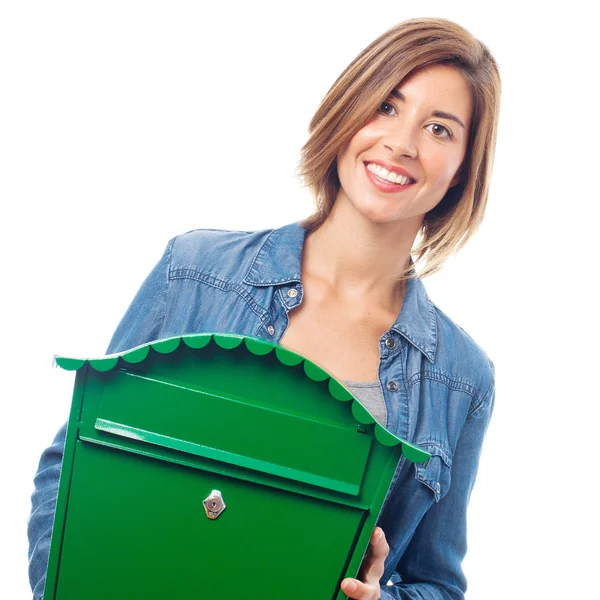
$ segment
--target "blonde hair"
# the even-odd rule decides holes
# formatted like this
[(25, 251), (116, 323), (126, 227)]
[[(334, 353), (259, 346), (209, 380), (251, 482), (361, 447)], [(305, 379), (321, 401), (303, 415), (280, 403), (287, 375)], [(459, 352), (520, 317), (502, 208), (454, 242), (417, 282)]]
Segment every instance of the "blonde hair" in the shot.
[(458, 69), (469, 84), (473, 100), (473, 111), (465, 158), (460, 169), (461, 182), (449, 189), (438, 205), (427, 213), (412, 249), (410, 263), (400, 279), (415, 275), (413, 261), (421, 267), (419, 276), (424, 277), (438, 271), (449, 256), (460, 249), (475, 232), (482, 221), (488, 196), (496, 141), (501, 87), (498, 67), (488, 48), (463, 28), (452, 21), (436, 18), (419, 18), (401, 22), (383, 34), (362, 51), (341, 74), (327, 93), (309, 124), (309, 139), (302, 148), (297, 173), (316, 201), (316, 212), (302, 223), (310, 232), (320, 227), (331, 211), (340, 187), (337, 171), (337, 156), (340, 150), (373, 116), (380, 105), (405, 78), (420, 69), (433, 64), (445, 64)]

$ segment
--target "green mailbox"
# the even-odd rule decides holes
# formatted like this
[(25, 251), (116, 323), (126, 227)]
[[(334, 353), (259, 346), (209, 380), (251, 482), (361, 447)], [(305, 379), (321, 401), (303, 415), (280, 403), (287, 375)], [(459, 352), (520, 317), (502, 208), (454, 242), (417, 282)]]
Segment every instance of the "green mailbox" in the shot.
[(258, 600), (255, 590), (260, 589), (260, 600), (339, 600), (346, 597), (338, 588), (343, 578), (356, 576), (400, 457), (420, 463), (430, 455), (382, 428), (345, 387), (311, 361), (278, 345), (251, 337), (221, 334), (196, 334), (156, 341), (116, 355), (90, 360), (55, 357), (59, 367), (77, 371), (62, 468), (44, 600), (186, 599), (227, 598)]

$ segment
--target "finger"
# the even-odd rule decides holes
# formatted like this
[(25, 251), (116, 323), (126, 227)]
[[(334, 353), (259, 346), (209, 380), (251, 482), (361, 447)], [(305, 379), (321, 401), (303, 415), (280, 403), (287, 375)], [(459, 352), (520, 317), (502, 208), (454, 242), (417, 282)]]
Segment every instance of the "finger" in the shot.
[(386, 558), (390, 550), (385, 534), (381, 528), (377, 527), (374, 531), (371, 540), (371, 549), (370, 551), (373, 556), (377, 558)]
[(380, 597), (380, 589), (378, 584), (376, 587), (371, 584), (366, 584), (354, 579), (349, 578), (342, 581), (341, 587), (343, 592), (350, 598), (354, 600), (374, 600)]
[(371, 545), (368, 553), (363, 562), (359, 578), (368, 583), (373, 584), (377, 584), (382, 576), (384, 571), (385, 560), (389, 552), (389, 547), (382, 528), (376, 528), (373, 533), (371, 540)]

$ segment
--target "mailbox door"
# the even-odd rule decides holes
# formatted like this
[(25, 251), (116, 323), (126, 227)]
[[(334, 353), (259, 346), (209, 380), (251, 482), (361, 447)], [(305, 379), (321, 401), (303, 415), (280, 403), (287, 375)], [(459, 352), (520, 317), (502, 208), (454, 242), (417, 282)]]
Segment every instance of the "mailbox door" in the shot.
[[(290, 600), (310, 597), (316, 600), (335, 598), (339, 583), (331, 575), (343, 572), (348, 552), (359, 534), (365, 515), (362, 509), (214, 473), (87, 442), (77, 441), (58, 577), (56, 600), (96, 600), (112, 598), (176, 599), (222, 598)], [(221, 492), (226, 508), (215, 520), (207, 516), (202, 502), (214, 489)]]

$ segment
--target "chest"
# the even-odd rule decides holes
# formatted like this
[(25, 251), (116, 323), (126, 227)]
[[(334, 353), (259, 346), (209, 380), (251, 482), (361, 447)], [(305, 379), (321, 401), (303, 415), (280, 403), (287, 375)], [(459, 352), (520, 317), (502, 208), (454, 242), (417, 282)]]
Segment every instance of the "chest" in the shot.
[(376, 313), (352, 311), (336, 302), (313, 302), (306, 299), (301, 305), (288, 313), (288, 325), (279, 343), (283, 346), (301, 354), (322, 367), (339, 379), (358, 381), (375, 381), (378, 377), (380, 355), (379, 350), (379, 340), (389, 327), (388, 319)]
[[(206, 278), (187, 276), (173, 279), (169, 291), (168, 305), (178, 309), (168, 311), (160, 337), (171, 337), (185, 333), (218, 332), (236, 333), (278, 342), (315, 362), (338, 379), (357, 381), (371, 381), (380, 380), (388, 409), (388, 427), (394, 434), (419, 444), (436, 439), (444, 452), (450, 456), (471, 403), (473, 385), (464, 385), (472, 379), (473, 363), (467, 357), (453, 356), (454, 371), (465, 366), (457, 375), (448, 369), (447, 348), (456, 348), (456, 339), (445, 340), (442, 336), (445, 330), (438, 332), (436, 363), (432, 365), (422, 352), (402, 336), (394, 332), (395, 347), (381, 347), (380, 341), (390, 329), (398, 313), (394, 311), (361, 310), (334, 302), (328, 303), (321, 301), (332, 296), (312, 292), (309, 281), (303, 280), (303, 286), (294, 286), (302, 295), (301, 301), (291, 306), (292, 295), (266, 286), (247, 288), (219, 285)], [(381, 360), (380, 350), (386, 358)]]

